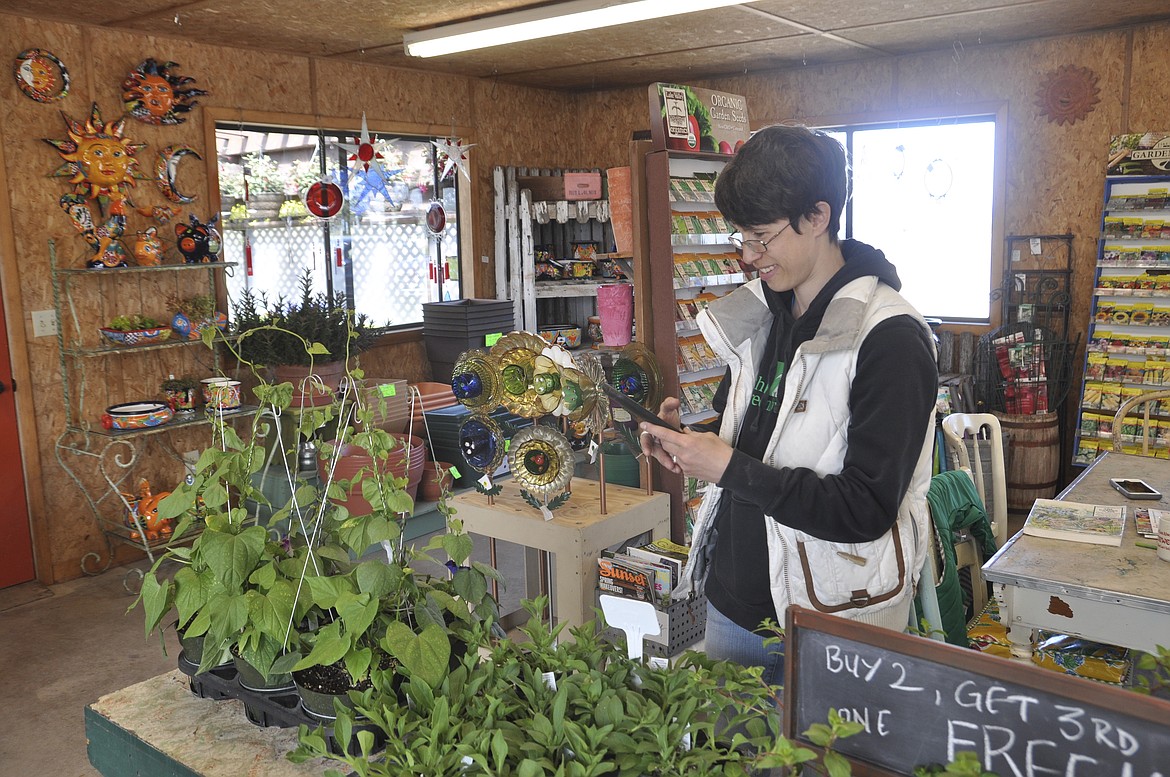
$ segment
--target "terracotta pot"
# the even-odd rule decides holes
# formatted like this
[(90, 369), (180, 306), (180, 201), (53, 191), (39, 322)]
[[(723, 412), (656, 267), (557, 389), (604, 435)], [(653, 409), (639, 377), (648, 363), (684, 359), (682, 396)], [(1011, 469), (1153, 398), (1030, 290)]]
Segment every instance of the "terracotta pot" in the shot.
[(419, 498), (423, 501), (439, 501), (443, 489), (450, 490), (453, 484), (453, 477), (449, 471), (453, 464), (449, 463), (428, 461), (424, 463), (419, 490)]
[[(378, 462), (379, 471), (383, 474), (407, 478), (406, 492), (414, 499), (417, 494), (426, 457), (426, 448), (422, 438), (400, 434), (391, 434), (401, 442), (409, 442), (409, 449), (404, 445), (393, 449), (385, 460)], [(338, 452), (338, 459), (332, 475), (335, 480), (352, 480), (361, 470), (374, 471), (376, 461), (361, 449), (346, 443)], [(369, 515), (373, 509), (370, 503), (362, 496), (360, 484), (343, 500), (333, 500), (336, 504), (346, 507), (351, 515)], [(318, 459), (318, 475), (324, 483), (330, 474), (331, 461), (324, 456)]]
[[(335, 393), (346, 373), (346, 363), (340, 360), (331, 362), (319, 362), (310, 367), (306, 365), (277, 365), (273, 367), (274, 383), (290, 382), (294, 386), (291, 407), (306, 407), (327, 405), (333, 402)], [(328, 390), (322, 390), (315, 382), (310, 379), (310, 375), (316, 375)]]
[(411, 417), (409, 385), (406, 379), (365, 378), (358, 383), (356, 390), (363, 403), (372, 413), (371, 426), (393, 433), (401, 433), (405, 431)]

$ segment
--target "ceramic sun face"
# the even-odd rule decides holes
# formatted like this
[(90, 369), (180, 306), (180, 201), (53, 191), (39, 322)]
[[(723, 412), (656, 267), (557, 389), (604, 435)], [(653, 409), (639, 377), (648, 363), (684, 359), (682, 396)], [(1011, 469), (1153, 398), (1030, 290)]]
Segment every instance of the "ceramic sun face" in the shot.
[(196, 104), (195, 97), (208, 95), (207, 91), (193, 88), (194, 78), (176, 75), (172, 70), (179, 65), (174, 62), (160, 63), (149, 57), (127, 76), (122, 85), (124, 105), (127, 113), (142, 122), (155, 125), (175, 125), (185, 121), (185, 116)]
[[(74, 189), (59, 200), (59, 205), (69, 216), (73, 224), (90, 246), (91, 253), (86, 265), (92, 267), (110, 267), (125, 264), (126, 252), (119, 243), (124, 232), (127, 207), (133, 207), (129, 191), (138, 176), (136, 153), (143, 145), (133, 143), (124, 136), (124, 119), (103, 123), (98, 105), (94, 103), (88, 120), (83, 124), (63, 114), (68, 132), (67, 139), (44, 139), (56, 149), (64, 162), (52, 175), (56, 177), (68, 177)], [(96, 201), (99, 211), (95, 212), (91, 204)]]

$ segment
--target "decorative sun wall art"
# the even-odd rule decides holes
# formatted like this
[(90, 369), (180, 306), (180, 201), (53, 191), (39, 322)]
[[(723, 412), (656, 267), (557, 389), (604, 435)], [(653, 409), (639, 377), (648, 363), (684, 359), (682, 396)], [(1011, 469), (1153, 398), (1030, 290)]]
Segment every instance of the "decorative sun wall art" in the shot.
[(195, 97), (209, 95), (207, 91), (192, 87), (196, 79), (174, 73), (179, 63), (171, 62), (160, 63), (149, 57), (131, 71), (122, 84), (122, 96), (126, 112), (139, 121), (155, 125), (177, 125), (187, 120), (185, 116), (197, 103)]

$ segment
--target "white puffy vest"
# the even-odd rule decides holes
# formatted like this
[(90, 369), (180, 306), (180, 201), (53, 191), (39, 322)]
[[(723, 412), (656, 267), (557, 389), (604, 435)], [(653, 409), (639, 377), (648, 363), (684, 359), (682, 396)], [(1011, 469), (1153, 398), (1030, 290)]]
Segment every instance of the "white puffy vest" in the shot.
[[(921, 427), (904, 431), (923, 439), (920, 457), (892, 529), (874, 542), (836, 543), (818, 539), (766, 517), (772, 597), (781, 626), (789, 603), (902, 631), (908, 623), (909, 606), (928, 545), (929, 520), (926, 495), (931, 475), (934, 433), (933, 412), (925, 416)], [(765, 463), (777, 468), (805, 467), (822, 476), (840, 473), (848, 443), (849, 398), (860, 345), (875, 325), (894, 316), (911, 315), (927, 328), (919, 313), (896, 292), (870, 275), (847, 283), (831, 300), (815, 337), (799, 346), (790, 366), (777, 422), (765, 454)], [(771, 319), (758, 279), (716, 302), (697, 319), (707, 341), (731, 365), (731, 384), (719, 435), (731, 445), (746, 413)], [(707, 572), (714, 519), (722, 489), (711, 484), (696, 517), (686, 583), (698, 589)]]

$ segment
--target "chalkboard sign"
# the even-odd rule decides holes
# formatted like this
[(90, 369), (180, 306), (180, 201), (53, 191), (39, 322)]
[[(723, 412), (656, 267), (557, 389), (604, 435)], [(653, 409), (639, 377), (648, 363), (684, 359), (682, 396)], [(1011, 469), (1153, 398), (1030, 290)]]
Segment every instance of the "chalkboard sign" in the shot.
[(792, 607), (788, 610), (786, 636), (785, 735), (808, 744), (801, 733), (815, 723), (825, 723), (830, 707), (865, 726), (861, 734), (839, 741), (833, 748), (851, 761), (855, 775), (911, 775), (917, 766), (950, 762), (959, 751), (976, 751), (986, 770), (1005, 777), (1170, 777), (1170, 702), (942, 643)]

